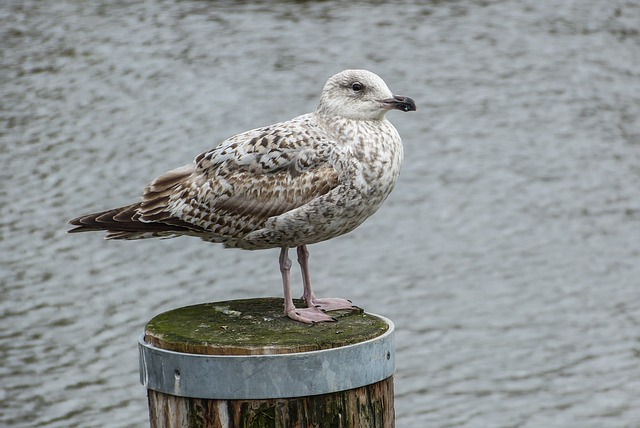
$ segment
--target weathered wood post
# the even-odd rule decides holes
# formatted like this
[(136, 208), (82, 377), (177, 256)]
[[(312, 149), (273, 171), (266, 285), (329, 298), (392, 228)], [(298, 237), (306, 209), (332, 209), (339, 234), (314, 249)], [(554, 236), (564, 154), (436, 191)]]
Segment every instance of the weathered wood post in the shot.
[(393, 324), (387, 319), (362, 312), (342, 311), (332, 313), (339, 321), (308, 326), (282, 317), (282, 299), (265, 298), (210, 303), (181, 308), (158, 315), (149, 322), (139, 342), (141, 383), (147, 387), (151, 427), (203, 427), (230, 428), (234, 427), (287, 428), (297, 427), (384, 428), (394, 427), (393, 374), (395, 370)]

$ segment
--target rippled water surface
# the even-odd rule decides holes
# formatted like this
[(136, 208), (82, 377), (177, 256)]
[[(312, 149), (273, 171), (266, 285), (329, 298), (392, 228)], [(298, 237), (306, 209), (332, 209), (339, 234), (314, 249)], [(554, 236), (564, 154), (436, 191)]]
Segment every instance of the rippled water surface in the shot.
[(80, 214), (136, 201), (144, 185), (158, 174), (191, 161), (197, 154), (232, 134), (314, 110), (325, 79), (344, 68), (367, 68), (382, 76), (394, 92), (415, 98), (419, 112), (388, 114), (404, 139), (406, 160), (399, 184), (382, 210), (352, 234), (311, 247), (311, 266), (319, 293), (349, 297), (360, 306), (393, 319), (397, 328), (396, 414), (398, 427), (640, 427), (640, 5), (637, 1), (547, 0), (393, 2), (290, 2), (278, 4), (190, 1), (126, 2), (6, 1), (0, 5), (0, 63), (0, 223), (0, 425), (22, 427), (142, 427), (148, 424), (145, 391), (138, 383), (137, 339), (146, 321), (159, 312), (192, 303), (281, 294), (276, 250), (253, 252), (228, 250), (193, 239), (137, 242), (104, 242), (98, 234), (66, 235), (66, 220)]

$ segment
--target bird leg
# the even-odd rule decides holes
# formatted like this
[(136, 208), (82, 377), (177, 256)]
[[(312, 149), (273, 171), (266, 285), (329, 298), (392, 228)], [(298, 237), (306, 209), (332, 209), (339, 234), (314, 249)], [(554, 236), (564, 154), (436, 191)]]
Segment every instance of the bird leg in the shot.
[(280, 269), (282, 275), (284, 294), (284, 315), (296, 321), (312, 324), (314, 323), (326, 321), (336, 321), (335, 319), (327, 314), (316, 306), (311, 306), (307, 308), (296, 308), (293, 302), (290, 287), (290, 277), (291, 261), (288, 257), (288, 247), (282, 247), (279, 259)]
[(309, 308), (314, 307), (318, 308), (324, 311), (351, 309), (356, 309), (352, 302), (346, 299), (340, 298), (317, 298), (312, 291), (308, 262), (309, 253), (305, 245), (301, 245), (297, 247), (298, 261), (301, 267), (304, 290), (303, 298)]

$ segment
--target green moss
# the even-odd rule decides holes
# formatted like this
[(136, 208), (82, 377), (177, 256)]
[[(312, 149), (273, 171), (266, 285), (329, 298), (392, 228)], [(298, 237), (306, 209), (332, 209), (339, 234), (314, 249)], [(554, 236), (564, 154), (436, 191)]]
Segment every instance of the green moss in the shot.
[[(384, 333), (388, 328), (386, 321), (359, 310), (330, 312), (339, 321), (309, 325), (290, 320), (282, 315), (283, 302), (281, 298), (259, 298), (253, 299), (237, 300), (202, 304), (180, 308), (163, 313), (153, 318), (147, 325), (145, 331), (148, 341), (165, 349), (181, 352), (208, 354), (255, 354), (299, 352), (333, 348), (369, 340)], [(301, 301), (296, 301), (296, 306), (305, 306)]]

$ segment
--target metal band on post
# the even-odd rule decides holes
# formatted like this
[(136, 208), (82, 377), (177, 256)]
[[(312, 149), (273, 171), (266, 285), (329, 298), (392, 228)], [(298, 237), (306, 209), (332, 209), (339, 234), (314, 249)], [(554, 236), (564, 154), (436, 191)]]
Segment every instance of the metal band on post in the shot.
[(158, 348), (146, 342), (143, 334), (139, 340), (140, 381), (148, 389), (180, 397), (232, 400), (245, 399), (251, 400), (292, 397), (302, 397), (343, 391), (376, 383), (392, 376), (395, 370), (394, 324), (387, 318), (376, 315), (390, 326), (385, 333), (372, 339), (351, 345), (317, 351), (268, 355), (208, 355), (181, 353)]

